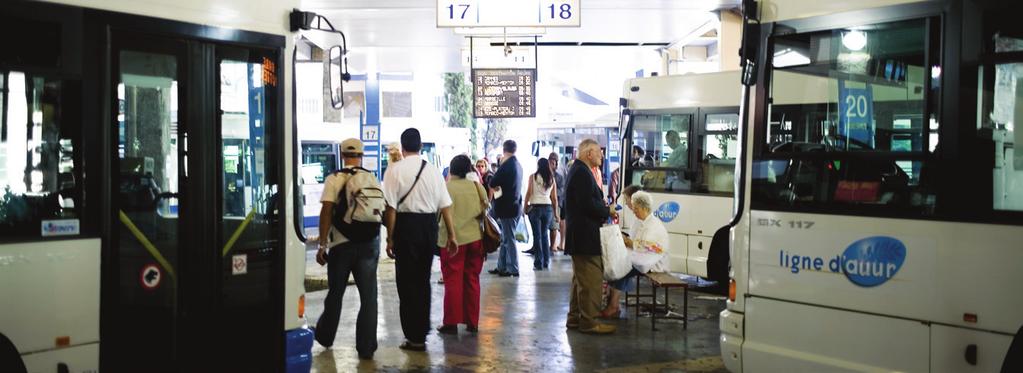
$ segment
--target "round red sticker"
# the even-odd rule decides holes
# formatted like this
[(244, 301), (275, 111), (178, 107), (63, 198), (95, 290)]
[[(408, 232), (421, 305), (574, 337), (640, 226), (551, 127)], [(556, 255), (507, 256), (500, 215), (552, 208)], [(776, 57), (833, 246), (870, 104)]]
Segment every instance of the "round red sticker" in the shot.
[(155, 290), (159, 285), (162, 278), (162, 272), (156, 264), (148, 264), (143, 266), (139, 277), (141, 286), (146, 290)]

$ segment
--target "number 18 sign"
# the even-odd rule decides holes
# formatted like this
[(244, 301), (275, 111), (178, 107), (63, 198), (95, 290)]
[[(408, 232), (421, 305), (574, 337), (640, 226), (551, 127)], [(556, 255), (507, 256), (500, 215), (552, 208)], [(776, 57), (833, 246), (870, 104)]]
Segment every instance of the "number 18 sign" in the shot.
[(579, 27), (581, 23), (580, 0), (437, 0), (437, 27)]

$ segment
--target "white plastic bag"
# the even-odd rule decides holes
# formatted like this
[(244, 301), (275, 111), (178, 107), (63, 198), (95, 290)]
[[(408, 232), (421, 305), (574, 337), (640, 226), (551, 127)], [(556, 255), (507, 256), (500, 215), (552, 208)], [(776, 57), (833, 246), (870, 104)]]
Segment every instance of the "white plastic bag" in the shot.
[(604, 279), (608, 281), (612, 281), (620, 279), (626, 276), (632, 270), (632, 264), (622, 237), (621, 231), (619, 225), (616, 224), (612, 225), (606, 225), (600, 228), (600, 235), (602, 250), (602, 255)]

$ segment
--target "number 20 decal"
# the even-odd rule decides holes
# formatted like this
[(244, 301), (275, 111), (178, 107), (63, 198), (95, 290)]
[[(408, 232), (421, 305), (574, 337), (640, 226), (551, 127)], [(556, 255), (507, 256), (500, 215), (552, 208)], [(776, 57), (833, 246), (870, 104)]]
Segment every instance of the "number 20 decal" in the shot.
[(845, 98), (846, 108), (847, 106), (846, 117), (866, 117), (868, 113), (868, 103), (865, 95), (847, 95)]

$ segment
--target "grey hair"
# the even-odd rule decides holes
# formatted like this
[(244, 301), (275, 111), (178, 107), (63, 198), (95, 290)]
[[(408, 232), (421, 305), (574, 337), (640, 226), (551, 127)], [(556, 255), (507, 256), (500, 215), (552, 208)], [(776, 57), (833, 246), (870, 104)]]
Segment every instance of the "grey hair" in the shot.
[(599, 149), (599, 143), (595, 140), (590, 138), (586, 138), (581, 141), (577, 148), (580, 152), (583, 151), (588, 150), (589, 145), (590, 146), (597, 146)]
[(644, 208), (652, 211), (652, 197), (649, 193), (642, 191), (636, 191), (631, 198), (631, 202), (634, 208)]

